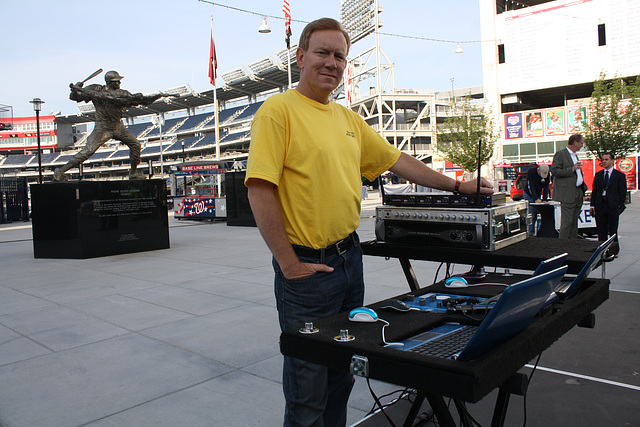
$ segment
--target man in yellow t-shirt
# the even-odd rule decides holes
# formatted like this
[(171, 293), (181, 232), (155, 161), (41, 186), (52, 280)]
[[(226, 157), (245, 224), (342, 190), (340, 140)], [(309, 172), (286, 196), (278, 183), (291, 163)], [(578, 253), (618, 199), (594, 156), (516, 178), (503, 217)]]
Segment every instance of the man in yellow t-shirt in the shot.
[[(361, 188), (361, 174), (371, 180), (387, 170), (421, 185), (443, 190), (473, 193), (477, 190), (475, 180), (461, 183), (431, 169), (413, 157), (401, 153), (373, 130), (357, 114), (329, 100), (330, 94), (340, 83), (347, 61), (350, 39), (342, 25), (333, 19), (322, 18), (307, 25), (301, 35), (296, 55), (301, 74), (297, 89), (270, 97), (259, 110), (252, 125), (246, 180), (251, 207), (259, 229), (273, 255), (274, 283), (280, 326), (283, 330), (362, 306), (364, 298), (362, 255), (356, 230), (359, 223)], [(283, 387), (286, 403), (284, 425), (342, 426), (346, 424), (346, 408), (353, 381), (352, 375), (286, 356), (283, 371)], [(482, 193), (492, 193), (492, 186), (483, 178)]]

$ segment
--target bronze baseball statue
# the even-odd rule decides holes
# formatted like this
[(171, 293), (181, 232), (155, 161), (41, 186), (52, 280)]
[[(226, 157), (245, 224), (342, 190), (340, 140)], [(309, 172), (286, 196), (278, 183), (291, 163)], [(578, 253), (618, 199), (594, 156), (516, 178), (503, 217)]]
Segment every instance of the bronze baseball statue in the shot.
[(58, 181), (65, 180), (65, 172), (77, 166), (87, 160), (98, 148), (111, 139), (117, 140), (128, 146), (130, 150), (130, 164), (129, 179), (145, 179), (144, 175), (136, 171), (140, 161), (141, 145), (133, 133), (125, 127), (122, 121), (123, 113), (126, 108), (141, 105), (148, 105), (167, 94), (161, 93), (149, 96), (145, 96), (140, 93), (132, 94), (125, 90), (120, 89), (120, 82), (123, 77), (116, 71), (108, 71), (105, 75), (106, 85), (93, 84), (83, 88), (85, 82), (100, 73), (103, 69), (99, 69), (85, 80), (74, 84), (70, 84), (71, 93), (69, 99), (76, 101), (94, 102), (96, 120), (94, 129), (88, 138), (85, 147), (79, 152), (67, 163), (54, 171), (53, 180)]

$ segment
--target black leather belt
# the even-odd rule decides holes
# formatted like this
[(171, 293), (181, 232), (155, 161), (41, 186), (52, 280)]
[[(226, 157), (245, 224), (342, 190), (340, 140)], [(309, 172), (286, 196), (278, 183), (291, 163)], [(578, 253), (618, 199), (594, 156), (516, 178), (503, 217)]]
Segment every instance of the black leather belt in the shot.
[(320, 260), (327, 257), (335, 255), (341, 255), (348, 251), (355, 244), (357, 235), (354, 231), (347, 237), (337, 242), (330, 245), (325, 248), (317, 249), (306, 247), (307, 246), (292, 245), (294, 251), (298, 256)]

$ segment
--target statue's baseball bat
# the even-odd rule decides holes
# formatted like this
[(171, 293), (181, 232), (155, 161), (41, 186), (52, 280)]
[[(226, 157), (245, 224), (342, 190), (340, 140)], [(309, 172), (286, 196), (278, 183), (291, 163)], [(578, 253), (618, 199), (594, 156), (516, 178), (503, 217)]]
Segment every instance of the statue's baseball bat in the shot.
[(99, 74), (103, 72), (103, 69), (101, 68), (97, 70), (88, 77), (82, 81), (82, 85), (83, 84), (87, 81), (91, 79)]

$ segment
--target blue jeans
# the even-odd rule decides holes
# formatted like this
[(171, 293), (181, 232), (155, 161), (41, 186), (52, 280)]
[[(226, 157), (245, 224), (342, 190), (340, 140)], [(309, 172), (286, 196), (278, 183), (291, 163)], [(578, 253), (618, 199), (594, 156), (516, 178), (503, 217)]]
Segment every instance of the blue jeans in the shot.
[[(334, 255), (325, 259), (323, 263), (334, 268), (333, 272), (327, 273), (318, 272), (306, 278), (289, 280), (284, 277), (277, 262), (273, 260), (275, 275), (275, 293), (281, 330), (304, 327), (305, 322), (311, 322), (362, 306), (364, 298), (364, 285), (362, 259), (362, 252), (358, 240), (355, 245), (342, 255)], [(286, 402), (284, 426), (346, 426), (347, 404), (354, 380), (350, 373), (339, 371), (284, 355), (283, 374), (283, 389)], [(299, 257), (300, 261), (307, 263), (319, 263), (319, 260)]]

